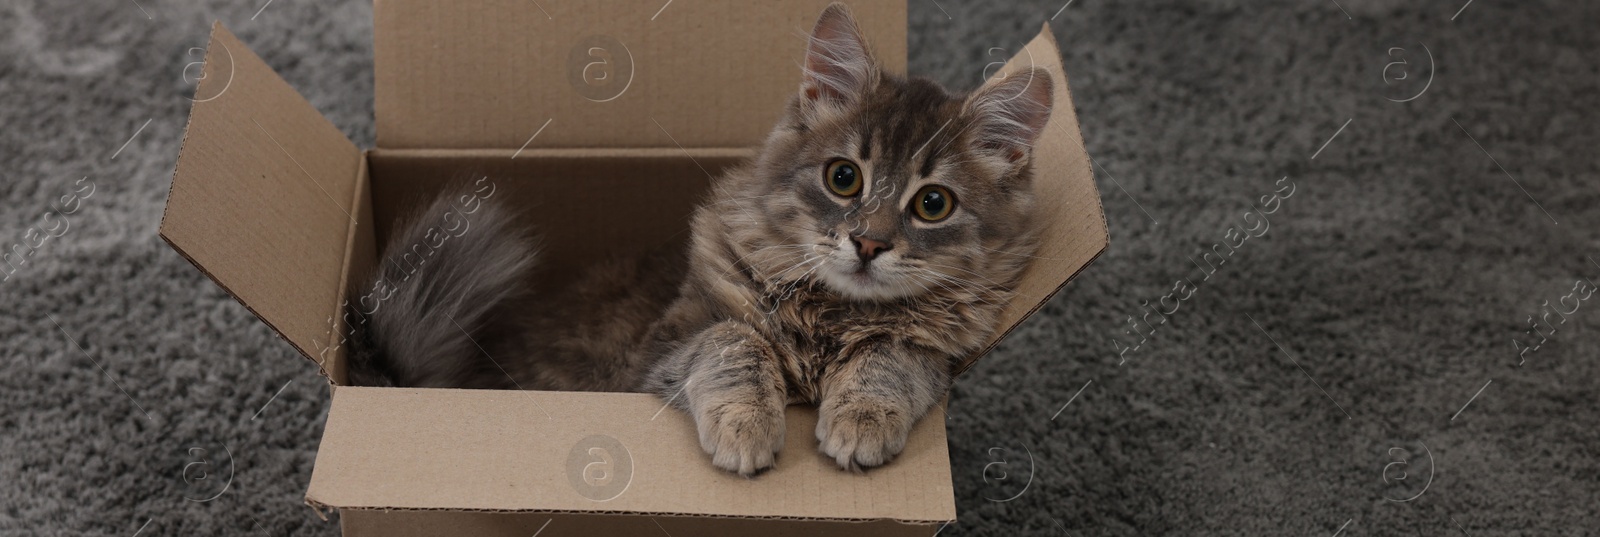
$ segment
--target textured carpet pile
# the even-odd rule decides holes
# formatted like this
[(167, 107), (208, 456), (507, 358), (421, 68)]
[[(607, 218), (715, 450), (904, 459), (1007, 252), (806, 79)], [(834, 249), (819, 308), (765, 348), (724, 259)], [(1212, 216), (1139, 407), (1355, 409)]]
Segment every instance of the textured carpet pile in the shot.
[[(965, 90), (1048, 21), (1060, 42), (1113, 242), (1101, 259), (956, 385), (948, 425), (960, 520), (941, 535), (1116, 535), (1149, 534), (1433, 535), (1582, 534), (1600, 527), (1600, 306), (1568, 298), (1576, 282), (1599, 281), (1600, 73), (1600, 5), (1590, 3), (1351, 0), (1288, 2), (1175, 1), (975, 2), (911, 0), (910, 71)], [(58, 232), (0, 285), (0, 535), (334, 535), (338, 528), (301, 505), (327, 409), (327, 390), (308, 362), (160, 241), (156, 233), (189, 106), (185, 66), (198, 60), (211, 20), (221, 20), (360, 146), (373, 144), (371, 5), (366, 2), (11, 1), (0, 4), (0, 245), (7, 252), (37, 228)], [(1262, 196), (1292, 181), (1296, 190), (1214, 273), (1202, 257), (1233, 228), (1258, 226)], [(59, 198), (91, 184), (93, 191), (73, 212)], [(1194, 283), (1186, 301), (1162, 300), (1182, 278)], [(1527, 333), (1547, 302), (1565, 313)], [(216, 495), (232, 458), (232, 485)]]

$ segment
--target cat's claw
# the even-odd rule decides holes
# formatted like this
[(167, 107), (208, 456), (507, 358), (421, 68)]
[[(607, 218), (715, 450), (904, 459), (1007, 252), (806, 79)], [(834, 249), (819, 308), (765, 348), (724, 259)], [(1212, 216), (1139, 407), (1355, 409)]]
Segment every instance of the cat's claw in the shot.
[(880, 466), (889, 462), (904, 449), (910, 427), (909, 421), (902, 415), (889, 409), (865, 404), (823, 409), (816, 430), (820, 451), (832, 459), (843, 469), (858, 472), (865, 468)]
[(784, 427), (781, 410), (776, 411), (740, 404), (730, 404), (717, 409), (709, 419), (696, 419), (701, 446), (712, 458), (712, 462), (717, 467), (749, 478), (772, 467), (784, 442)]

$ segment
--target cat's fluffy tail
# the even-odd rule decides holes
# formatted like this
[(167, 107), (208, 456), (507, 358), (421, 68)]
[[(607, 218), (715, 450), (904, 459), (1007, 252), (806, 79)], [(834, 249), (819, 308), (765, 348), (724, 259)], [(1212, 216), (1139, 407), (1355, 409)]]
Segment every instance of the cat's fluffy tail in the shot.
[(463, 195), (459, 189), (449, 189), (423, 211), (398, 226), (380, 255), (373, 275), (353, 293), (348, 305), (349, 336), (348, 373), (352, 385), (473, 388), (512, 388), (517, 383), (500, 363), (523, 353), (525, 305), (539, 247), (511, 210), (492, 196), (492, 187)]

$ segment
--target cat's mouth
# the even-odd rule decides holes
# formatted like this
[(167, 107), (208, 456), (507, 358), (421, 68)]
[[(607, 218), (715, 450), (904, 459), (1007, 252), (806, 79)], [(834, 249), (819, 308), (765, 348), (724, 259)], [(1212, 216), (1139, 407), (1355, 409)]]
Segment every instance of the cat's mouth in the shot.
[(905, 297), (908, 290), (906, 286), (897, 284), (894, 271), (880, 265), (883, 259), (865, 263), (853, 260), (849, 262), (835, 262), (832, 266), (820, 271), (821, 279), (826, 286), (848, 299), (862, 301), (891, 301)]
[(892, 286), (887, 285), (879, 271), (873, 269), (870, 265), (858, 264), (851, 270), (843, 271), (842, 278), (838, 278), (833, 281), (831, 287), (847, 297), (858, 300), (882, 300), (894, 298)]
[(916, 285), (907, 283), (907, 277), (894, 252), (888, 252), (873, 259), (862, 260), (858, 256), (856, 250), (843, 235), (829, 233), (830, 238), (836, 238), (839, 242), (832, 250), (823, 255), (822, 265), (816, 269), (816, 277), (825, 287), (849, 300), (867, 302), (888, 302), (903, 299), (919, 290)]
[(862, 285), (871, 285), (877, 282), (870, 264), (868, 263), (859, 263), (857, 268), (849, 273), (850, 278), (854, 281)]

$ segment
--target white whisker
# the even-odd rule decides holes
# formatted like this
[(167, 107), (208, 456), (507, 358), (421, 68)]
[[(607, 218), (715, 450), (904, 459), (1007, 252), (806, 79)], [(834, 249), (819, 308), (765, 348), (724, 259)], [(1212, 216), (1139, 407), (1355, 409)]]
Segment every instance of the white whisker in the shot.
[(924, 260), (923, 263), (929, 266), (945, 268), (957, 270), (983, 280), (989, 284), (1003, 291), (1008, 291), (1012, 290), (1008, 286), (992, 280), (979, 273), (972, 270), (960, 267), (929, 262)]
[(773, 249), (786, 248), (802, 249), (812, 247), (812, 245), (793, 244), (795, 245), (779, 245), (769, 246), (757, 249), (733, 261), (734, 268), (724, 272), (725, 276), (738, 268), (739, 263), (750, 257), (762, 252)]
[[(985, 298), (986, 294), (967, 287), (957, 282), (946, 280), (942, 280), (929, 277), (928, 282), (938, 286), (946, 292), (952, 295), (968, 295), (966, 296), (957, 296), (952, 298), (976, 301), (989, 306), (998, 306)], [(955, 284), (954, 288), (945, 283)]]
[(707, 204), (706, 207), (711, 207), (727, 203), (739, 201), (753, 200), (773, 197), (778, 195), (781, 193), (773, 193), (775, 194), (770, 194), (755, 196), (737, 198), (733, 198), (722, 200)]
[(930, 283), (937, 285), (947, 292), (953, 295), (964, 295), (955, 298), (980, 302), (990, 306), (998, 306), (988, 298), (993, 298), (995, 293), (988, 288), (969, 281), (958, 279), (933, 271), (922, 270), (918, 272), (909, 273), (915, 276), (924, 278)]
[(1019, 253), (993, 249), (987, 248), (980, 245), (977, 248), (990, 252), (1029, 258), (1044, 260), (1059, 260), (1059, 259)]

